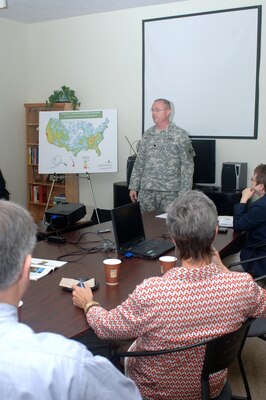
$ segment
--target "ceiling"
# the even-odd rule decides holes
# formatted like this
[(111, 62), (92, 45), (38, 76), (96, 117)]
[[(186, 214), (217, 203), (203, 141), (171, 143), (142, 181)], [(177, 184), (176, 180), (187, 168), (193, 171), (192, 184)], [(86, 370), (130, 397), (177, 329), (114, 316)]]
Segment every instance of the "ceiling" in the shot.
[(8, 8), (4, 9), (0, 9), (0, 18), (4, 18), (25, 23), (34, 23), (84, 15), (105, 12), (127, 9), (135, 7), (139, 7), (171, 3), (179, 1), (189, 1), (187, 0), (7, 0)]

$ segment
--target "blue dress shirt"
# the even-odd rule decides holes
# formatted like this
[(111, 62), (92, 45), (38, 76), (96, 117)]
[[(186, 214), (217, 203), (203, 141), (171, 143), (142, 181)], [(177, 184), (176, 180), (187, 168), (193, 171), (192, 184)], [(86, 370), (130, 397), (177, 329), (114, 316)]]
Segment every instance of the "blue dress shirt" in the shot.
[(0, 303), (0, 399), (5, 400), (91, 400), (142, 400), (139, 392), (133, 381), (127, 378), (121, 373), (105, 358), (98, 356), (94, 356), (87, 350), (85, 346), (75, 341), (67, 339), (60, 335), (51, 333), (36, 333), (28, 326), (18, 322), (17, 309), (9, 304)]

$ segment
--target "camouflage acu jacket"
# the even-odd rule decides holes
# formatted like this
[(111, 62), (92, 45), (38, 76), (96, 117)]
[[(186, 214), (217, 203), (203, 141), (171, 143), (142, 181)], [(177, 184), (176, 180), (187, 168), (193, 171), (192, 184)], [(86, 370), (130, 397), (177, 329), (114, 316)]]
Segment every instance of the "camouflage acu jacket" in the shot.
[(194, 169), (194, 165), (193, 158), (195, 154), (189, 138), (187, 132), (175, 125), (175, 123), (170, 123), (165, 131), (156, 132), (155, 125), (145, 132), (139, 146), (136, 161), (131, 176), (129, 189), (138, 191), (141, 189), (159, 191), (172, 191), (183, 192), (192, 188), (192, 181)]

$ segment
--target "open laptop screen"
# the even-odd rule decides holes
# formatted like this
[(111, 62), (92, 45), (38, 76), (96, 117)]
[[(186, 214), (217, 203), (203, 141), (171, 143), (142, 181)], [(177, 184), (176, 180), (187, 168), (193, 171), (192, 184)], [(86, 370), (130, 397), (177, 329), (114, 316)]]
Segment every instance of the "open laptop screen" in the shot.
[(111, 210), (111, 214), (113, 226), (117, 249), (121, 249), (123, 247), (127, 247), (127, 245), (133, 243), (138, 242), (145, 239), (145, 235), (144, 230), (142, 217), (139, 203), (138, 202), (132, 203), (115, 208)]

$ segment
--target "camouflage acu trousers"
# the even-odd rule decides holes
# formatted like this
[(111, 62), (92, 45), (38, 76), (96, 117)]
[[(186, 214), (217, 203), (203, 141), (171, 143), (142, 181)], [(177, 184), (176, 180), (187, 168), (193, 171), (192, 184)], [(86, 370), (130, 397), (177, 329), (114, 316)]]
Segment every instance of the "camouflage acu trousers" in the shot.
[(173, 201), (178, 197), (178, 192), (176, 191), (163, 191), (159, 192), (151, 190), (146, 190), (140, 189), (139, 193), (138, 194), (138, 200), (140, 203), (141, 208), (142, 212), (152, 211), (156, 210), (164, 212), (169, 204)]

